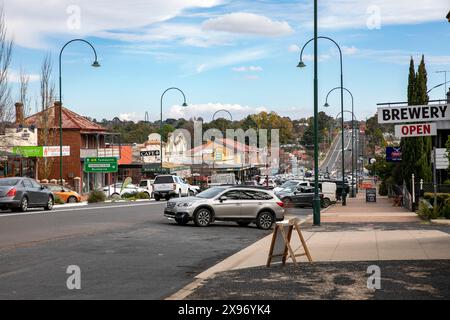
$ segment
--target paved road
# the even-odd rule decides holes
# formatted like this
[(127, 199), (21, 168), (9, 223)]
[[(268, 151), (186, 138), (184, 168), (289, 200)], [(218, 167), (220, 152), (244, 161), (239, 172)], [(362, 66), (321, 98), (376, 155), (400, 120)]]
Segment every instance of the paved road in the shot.
[[(259, 239), (265, 236), (270, 232), (258, 230), (254, 227), (242, 228), (233, 223), (219, 223), (207, 228), (198, 228), (191, 225), (181, 227), (164, 218), (161, 213), (164, 203), (147, 203), (96, 205), (67, 209), (60, 209), (49, 212), (34, 211), (27, 215), (1, 214), (0, 220), (0, 299), (161, 299), (174, 293), (192, 281), (194, 276)], [(69, 265), (78, 265), (81, 269), (81, 291), (69, 291), (66, 286), (67, 277), (66, 270)], [(308, 210), (297, 209), (295, 213), (301, 216), (308, 214)]]
[[(336, 173), (340, 176), (340, 171), (342, 167), (342, 139), (340, 133), (333, 143), (331, 147), (331, 152), (329, 152), (325, 160), (322, 164), (320, 168), (322, 172)], [(351, 130), (346, 130), (344, 133), (344, 149), (351, 149), (351, 139), (352, 135)], [(351, 160), (353, 155), (353, 151), (346, 151), (345, 156), (346, 168), (351, 168)]]

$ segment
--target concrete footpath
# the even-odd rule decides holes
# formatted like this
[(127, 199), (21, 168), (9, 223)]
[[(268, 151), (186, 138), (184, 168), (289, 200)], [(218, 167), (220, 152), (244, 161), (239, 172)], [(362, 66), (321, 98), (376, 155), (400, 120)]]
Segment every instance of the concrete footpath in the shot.
[[(365, 203), (365, 193), (359, 193), (357, 198), (349, 199), (346, 207), (338, 204), (322, 213), (321, 227), (312, 227), (310, 218), (302, 224), (302, 229), (315, 265), (322, 263), (328, 264), (333, 263), (384, 261), (450, 260), (450, 227), (431, 225), (420, 220), (415, 213), (409, 212), (406, 209), (392, 206), (392, 201), (385, 197), (378, 197), (377, 203)], [(272, 268), (265, 268), (271, 239), (270, 235), (198, 275), (195, 282), (168, 299), (184, 299), (188, 297), (202, 298), (195, 295), (190, 296), (199, 288), (214, 282), (214, 278), (222, 273), (241, 270), (244, 274), (248, 268), (260, 269), (263, 274)], [(299, 248), (300, 244), (297, 238), (293, 237), (292, 248)], [(296, 269), (305, 267), (306, 258), (300, 258), (301, 263)]]

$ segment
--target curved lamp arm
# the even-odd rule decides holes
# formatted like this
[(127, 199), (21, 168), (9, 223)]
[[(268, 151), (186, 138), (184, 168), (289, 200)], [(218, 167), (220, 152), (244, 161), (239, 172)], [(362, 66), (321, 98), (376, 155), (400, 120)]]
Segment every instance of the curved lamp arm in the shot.
[(223, 109), (220, 110), (216, 111), (213, 116), (212, 121), (214, 121), (217, 114), (221, 112), (225, 112), (228, 113), (229, 117), (230, 115), (231, 121), (233, 121), (233, 117), (230, 111)]

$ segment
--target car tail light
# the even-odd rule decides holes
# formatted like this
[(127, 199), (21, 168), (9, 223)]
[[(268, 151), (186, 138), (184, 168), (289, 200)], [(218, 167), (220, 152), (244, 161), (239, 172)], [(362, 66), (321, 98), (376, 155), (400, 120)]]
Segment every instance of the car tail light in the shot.
[(176, 186), (177, 188), (176, 184), (173, 184), (173, 190), (176, 191)]
[(6, 195), (6, 197), (15, 197), (17, 193), (17, 190), (15, 188), (11, 188), (13, 189), (10, 189)]
[(277, 202), (277, 205), (283, 208), (284, 208), (284, 203), (282, 202)]

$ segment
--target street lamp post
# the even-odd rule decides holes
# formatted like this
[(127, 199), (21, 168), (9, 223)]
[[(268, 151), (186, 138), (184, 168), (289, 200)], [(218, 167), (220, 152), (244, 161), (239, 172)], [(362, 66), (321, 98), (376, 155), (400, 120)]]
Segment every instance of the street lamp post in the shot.
[(163, 146), (162, 148), (163, 140), (162, 142), (163, 136), (163, 99), (165, 95), (168, 91), (174, 90), (178, 91), (182, 94), (184, 101), (182, 105), (183, 107), (187, 107), (188, 106), (184, 92), (180, 89), (176, 87), (173, 87), (166, 89), (161, 96), (160, 107), (160, 158), (161, 174), (163, 171)]
[(91, 47), (93, 51), (95, 56), (95, 60), (92, 64), (92, 67), (96, 68), (100, 67), (97, 56), (97, 53), (93, 45), (89, 42), (83, 39), (74, 39), (67, 42), (62, 48), (59, 55), (59, 96), (60, 102), (59, 100), (60, 105), (59, 112), (59, 121), (60, 155), (60, 183), (63, 188), (63, 139), (62, 134), (63, 136), (62, 125), (62, 109), (63, 105), (62, 90), (62, 56), (63, 52), (68, 45), (74, 42), (82, 42), (86, 44)]
[[(355, 145), (355, 129), (354, 102), (354, 97), (350, 90), (346, 89), (348, 88), (343, 88), (344, 90), (350, 94), (352, 102), (352, 107), (351, 112), (353, 116), (352, 123), (352, 134), (351, 141), (353, 150), (356, 150)], [(328, 99), (330, 94), (336, 90), (340, 89), (340, 87), (336, 87), (329, 91), (326, 97), (326, 101), (324, 107), (331, 107), (328, 103)], [(352, 176), (356, 175), (355, 174), (355, 154), (356, 153), (352, 152)], [(351, 192), (351, 196), (353, 199), (356, 195), (355, 196), (355, 191), (358, 192), (358, 188), (356, 186), (356, 191), (352, 184)], [(341, 130), (344, 130), (344, 127), (342, 126)], [(352, 180), (353, 182), (353, 177)]]
[[(315, 98), (314, 104), (314, 125), (315, 163), (315, 185), (314, 208), (314, 217), (316, 223), (320, 218), (320, 202), (318, 184), (318, 156), (319, 158), (318, 149), (318, 91), (317, 68), (317, 39), (325, 39), (330, 41), (335, 44), (339, 51), (340, 57), (340, 74), (341, 104), (341, 113), (344, 109), (343, 104), (344, 81), (343, 80), (343, 57), (341, 49), (337, 42), (330, 38), (329, 37), (317, 36), (317, 0), (315, 2), (315, 37), (306, 42), (301, 51), (300, 57), (300, 61), (298, 65), (299, 68), (304, 68), (306, 66), (302, 58), (304, 49), (310, 42), (314, 41), (315, 49), (314, 61), (315, 69), (315, 90), (314, 94)], [(343, 185), (345, 184), (344, 151), (344, 147), (342, 142), (342, 179)], [(342, 205), (346, 207), (346, 195), (345, 188), (342, 189)], [(344, 131), (342, 131), (342, 141), (344, 141)], [(342, 127), (344, 127), (344, 120), (342, 117)]]

